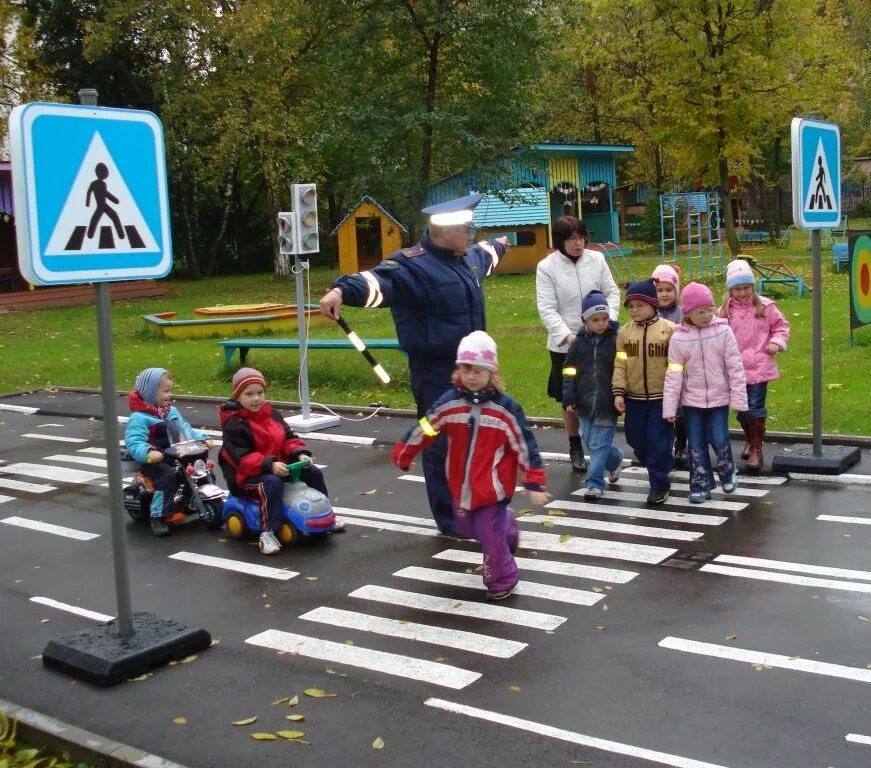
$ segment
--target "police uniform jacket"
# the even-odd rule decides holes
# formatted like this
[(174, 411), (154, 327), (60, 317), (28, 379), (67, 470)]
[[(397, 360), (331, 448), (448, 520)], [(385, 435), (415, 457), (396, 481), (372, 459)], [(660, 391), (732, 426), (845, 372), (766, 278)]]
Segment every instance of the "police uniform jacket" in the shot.
[(668, 348), (670, 339), (675, 329), (675, 324), (656, 315), (652, 318), (643, 322), (631, 321), (622, 326), (617, 337), (617, 347), (612, 384), (613, 396), (621, 395), (632, 400), (659, 400), (663, 398), (665, 376), (668, 360)]
[(333, 284), (342, 290), (342, 300), (345, 305), (370, 308), (390, 307), (394, 318), (400, 347), (407, 353), (412, 366), (418, 361), (453, 363), (460, 339), (473, 331), (485, 329), (485, 307), (481, 280), (493, 272), (505, 251), (505, 246), (494, 241), (486, 241), (470, 246), (463, 256), (456, 256), (451, 250), (437, 246), (426, 235), (419, 244), (398, 251), (370, 270), (342, 276)]

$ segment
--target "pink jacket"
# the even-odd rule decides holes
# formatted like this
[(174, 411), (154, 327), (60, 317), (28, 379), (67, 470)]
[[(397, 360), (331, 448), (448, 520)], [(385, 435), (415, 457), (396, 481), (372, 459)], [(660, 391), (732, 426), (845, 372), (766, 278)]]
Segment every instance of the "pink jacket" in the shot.
[(754, 301), (740, 302), (730, 297), (727, 304), (728, 320), (737, 340), (745, 370), (745, 375), (748, 385), (779, 379), (779, 370), (774, 358), (767, 350), (768, 343), (772, 342), (778, 346), (781, 352), (786, 349), (790, 331), (789, 323), (773, 301), (760, 295), (764, 308), (764, 315), (757, 318)]
[(663, 418), (674, 417), (679, 405), (701, 408), (712, 408), (730, 405), (734, 411), (746, 411), (748, 407), (745, 376), (740, 353), (734, 334), (724, 319), (714, 317), (709, 325), (701, 327), (682, 322), (672, 335), (668, 352), (668, 367), (665, 379), (663, 407)]

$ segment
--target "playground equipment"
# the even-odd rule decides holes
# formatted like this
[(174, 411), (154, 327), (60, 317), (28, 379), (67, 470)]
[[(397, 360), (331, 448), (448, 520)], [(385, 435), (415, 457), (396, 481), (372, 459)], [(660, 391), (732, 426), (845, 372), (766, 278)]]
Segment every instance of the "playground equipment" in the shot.
[[(681, 275), (689, 280), (721, 273), (725, 270), (722, 247), (721, 212), (718, 192), (665, 193), (660, 196), (661, 255), (664, 263), (678, 264), (681, 269)], [(681, 256), (685, 257), (681, 264)]]
[[(296, 306), (287, 305), (270, 305), (280, 310), (265, 309), (269, 305), (231, 305), (224, 308), (199, 308), (194, 310), (197, 319), (177, 319), (177, 313), (172, 311), (141, 315), (147, 330), (152, 334), (170, 339), (185, 339), (269, 332), (284, 332), (294, 329), (298, 323)], [(319, 322), (319, 306), (314, 304), (304, 305), (304, 315), (311, 321)], [(245, 306), (254, 307), (249, 313), (244, 310)]]
[(600, 251), (606, 258), (613, 276), (617, 279), (618, 283), (634, 280), (633, 271), (626, 256), (631, 255), (632, 249), (627, 247), (623, 247), (613, 242), (608, 242), (592, 243), (588, 245), (589, 249)]

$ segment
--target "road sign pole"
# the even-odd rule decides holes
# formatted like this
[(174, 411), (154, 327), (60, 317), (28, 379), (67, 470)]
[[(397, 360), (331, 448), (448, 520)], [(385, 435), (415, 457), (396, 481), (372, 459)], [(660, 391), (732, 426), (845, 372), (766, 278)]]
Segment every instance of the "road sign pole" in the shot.
[(813, 442), (813, 456), (820, 459), (823, 455), (822, 446), (822, 292), (821, 245), (821, 233), (819, 229), (812, 229), (811, 233), (813, 294), (812, 299), (812, 338), (813, 342), (812, 361), (812, 395), (813, 409), (812, 420)]

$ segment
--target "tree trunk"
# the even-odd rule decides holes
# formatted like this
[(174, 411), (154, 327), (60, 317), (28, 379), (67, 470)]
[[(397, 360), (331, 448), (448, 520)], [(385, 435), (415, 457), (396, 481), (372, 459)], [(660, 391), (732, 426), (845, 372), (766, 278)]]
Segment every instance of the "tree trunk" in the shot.
[(436, 107), (438, 80), (439, 50), (441, 35), (439, 31), (433, 33), (432, 42), (428, 50), (428, 61), (425, 110), (426, 115), (423, 128), (423, 135), (421, 161), (421, 171), (422, 195), (427, 189), (431, 178), (434, 135), (433, 119)]
[(220, 222), (214, 238), (208, 249), (204, 271), (206, 275), (212, 275), (219, 252), (224, 243), (234, 197), (233, 192), (234, 188), (235, 166), (231, 166), (228, 170), (224, 187), (224, 191)]
[(180, 197), (182, 208), (182, 215), (185, 223), (186, 249), (186, 272), (189, 279), (197, 280), (202, 278), (196, 246), (195, 221), (197, 214), (193, 203), (194, 195), (190, 194), (192, 190), (184, 184)]
[(732, 195), (729, 183), (729, 171), (727, 159), (721, 155), (718, 162), (719, 170), (719, 192), (723, 207), (722, 211), (728, 245), (733, 257), (739, 255), (740, 249), (735, 230), (735, 226), (732, 208)]

